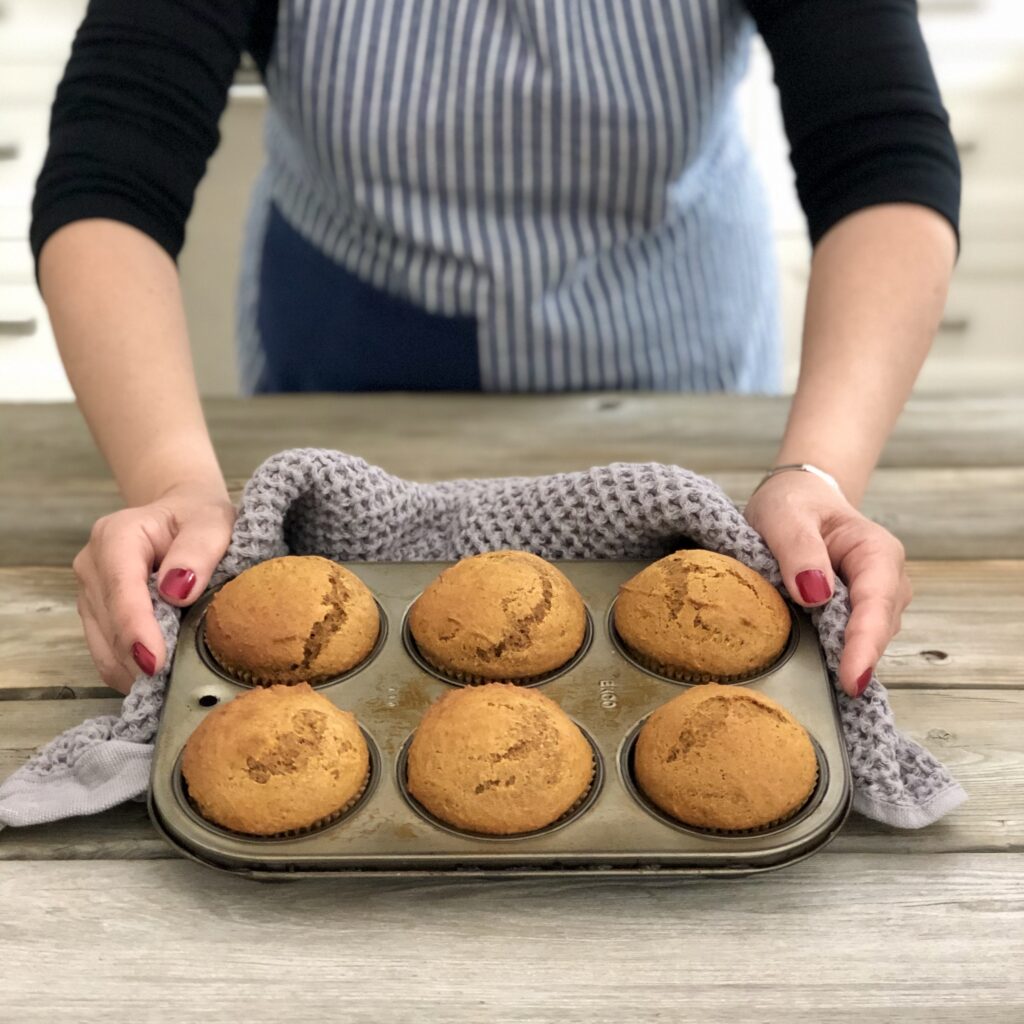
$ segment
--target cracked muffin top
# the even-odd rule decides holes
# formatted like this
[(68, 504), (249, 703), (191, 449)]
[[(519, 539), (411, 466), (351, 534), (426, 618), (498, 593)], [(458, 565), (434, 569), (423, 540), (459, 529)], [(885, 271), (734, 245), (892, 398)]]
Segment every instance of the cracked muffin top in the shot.
[(756, 673), (776, 661), (786, 646), (791, 625), (788, 608), (777, 590), (755, 571), (727, 556), (703, 550), (682, 550), (661, 559), (622, 584), (614, 607), (614, 627), (630, 652), (645, 666), (676, 679), (694, 681), (743, 677)]
[(798, 811), (812, 793), (817, 779), (817, 760), (808, 733), (783, 707), (759, 692), (740, 686), (723, 686), (713, 683), (691, 688), (654, 711), (639, 733), (634, 756), (634, 773), (639, 787), (654, 804), (681, 822), (697, 827), (728, 831), (756, 829), (784, 821)]
[(371, 592), (356, 575), (337, 563), (319, 556), (287, 556), (271, 559), (246, 570), (218, 590), (205, 614), (205, 639), (212, 656), (231, 676), (256, 685), (305, 681), (315, 682), (340, 674), (363, 662), (377, 642), (380, 626), (379, 613)]
[(505, 683), (492, 683), (448, 692), (428, 709), (415, 733), (408, 752), (407, 783), (410, 794), (434, 816), (456, 828), (482, 834), (509, 835), (534, 831), (553, 823), (580, 802), (590, 788), (594, 772), (592, 747), (580, 730), (556, 702), (536, 690)]
[(585, 639), (586, 615), (583, 600), (564, 574), (545, 560), (528, 552), (504, 550), (477, 555), (463, 560), (443, 571), (423, 592), (409, 611), (409, 626), (420, 653), (433, 667), (459, 681), (528, 681), (558, 669), (574, 656)]
[(190, 800), (204, 818), (222, 827), (245, 834), (268, 836), (308, 829), (337, 816), (353, 804), (365, 788), (369, 773), (369, 751), (355, 718), (305, 684), (277, 685), (248, 691), (210, 711), (188, 739), (181, 765)]

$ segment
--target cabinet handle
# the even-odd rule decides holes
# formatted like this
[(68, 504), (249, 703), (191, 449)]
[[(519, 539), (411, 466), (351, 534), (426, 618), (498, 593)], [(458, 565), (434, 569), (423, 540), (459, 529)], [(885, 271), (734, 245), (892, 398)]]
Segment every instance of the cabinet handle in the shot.
[(938, 326), (938, 333), (946, 335), (962, 335), (966, 334), (970, 326), (970, 321), (968, 317), (952, 317), (947, 319), (943, 319)]
[(939, 13), (976, 12), (981, 9), (982, 4), (981, 0), (919, 0), (919, 8), (925, 12), (933, 11)]
[(17, 142), (0, 140), (0, 161), (9, 161), (18, 159), (20, 155), (20, 148)]
[(17, 337), (28, 336), (36, 332), (37, 324), (37, 318), (30, 314), (20, 316), (16, 315), (11, 317), (0, 316), (0, 337)]

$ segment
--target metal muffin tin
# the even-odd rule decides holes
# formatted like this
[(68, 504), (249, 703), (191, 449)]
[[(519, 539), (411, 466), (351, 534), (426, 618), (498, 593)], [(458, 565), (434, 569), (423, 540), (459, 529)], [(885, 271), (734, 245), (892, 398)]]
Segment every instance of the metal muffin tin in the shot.
[(183, 854), (210, 866), (261, 879), (333, 875), (675, 875), (747, 874), (796, 862), (821, 848), (834, 836), (847, 816), (851, 798), (848, 765), (834, 696), (808, 615), (793, 608), (793, 630), (785, 654), (766, 672), (742, 683), (779, 701), (809, 730), (819, 756), (819, 783), (804, 809), (784, 824), (747, 834), (716, 834), (676, 823), (646, 802), (631, 779), (632, 746), (641, 722), (655, 709), (680, 693), (685, 685), (660, 678), (628, 660), (613, 633), (611, 610), (620, 584), (644, 567), (646, 562), (571, 561), (557, 563), (586, 600), (590, 619), (587, 643), (566, 669), (537, 684), (581, 726), (593, 745), (598, 764), (593, 787), (581, 807), (542, 831), (511, 838), (467, 835), (431, 819), (404, 790), (404, 748), (427, 708), (452, 686), (416, 659), (405, 625), (409, 605), (449, 563), (349, 563), (375, 595), (382, 613), (382, 639), (362, 667), (316, 688), (339, 707), (354, 712), (372, 748), (372, 777), (364, 797), (341, 820), (302, 836), (267, 839), (237, 835), (204, 821), (189, 804), (178, 764), (187, 738), (212, 707), (248, 689), (221, 674), (203, 648), (202, 619), (211, 595), (206, 595), (183, 619), (155, 750), (149, 806), (156, 828)]

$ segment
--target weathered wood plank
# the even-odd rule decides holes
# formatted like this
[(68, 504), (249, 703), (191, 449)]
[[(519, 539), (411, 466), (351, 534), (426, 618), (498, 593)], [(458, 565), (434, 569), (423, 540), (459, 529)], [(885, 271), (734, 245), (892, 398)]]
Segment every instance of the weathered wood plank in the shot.
[[(1024, 562), (916, 562), (909, 565), (916, 598), (904, 618), (904, 627), (881, 662), (882, 677), (890, 686), (1024, 686)], [(101, 696), (108, 692), (96, 674), (82, 636), (75, 605), (75, 581), (70, 569), (42, 568), (0, 568), (0, 701), (6, 697)]]
[(0, 864), (0, 902), (6, 914), (0, 949), (4, 970), (4, 1014), (18, 1023), (201, 1020), (214, 1024), (248, 1018), (310, 1022), (342, 1017), (352, 1021), (567, 1024), (618, 1024), (622, 1021), (700, 1021), (706, 1024), (910, 1022), (1016, 1024), (1024, 1017), (1024, 977), (1011, 965), (1024, 962), (1024, 856), (966, 854), (941, 858), (852, 855), (819, 858), (773, 875), (740, 882), (648, 880), (626, 882), (546, 881), (427, 883), (309, 883), (263, 886), (226, 879), (183, 862)]
[[(1024, 467), (969, 469), (878, 469), (863, 505), (866, 514), (900, 536), (911, 558), (971, 559), (994, 558), (1024, 558)], [(72, 477), (61, 479), (28, 481), (10, 486), (0, 507), (0, 565), (68, 565), (87, 539), (94, 520), (122, 507), (114, 485), (106, 479)], [(760, 476), (760, 472), (715, 470), (708, 472), (738, 504), (745, 502)], [(240, 495), (244, 477), (229, 479), (235, 499)], [(441, 476), (423, 468), (420, 476)], [(386, 468), (394, 469), (397, 458), (385, 462)]]
[[(288, 446), (326, 446), (357, 452), (404, 475), (433, 478), (492, 473), (548, 473), (615, 460), (679, 462), (698, 470), (759, 470), (772, 458), (790, 404), (786, 397), (609, 393), (549, 396), (416, 395), (272, 396), (249, 399), (214, 399), (205, 403), (209, 422), (225, 473), (245, 477), (263, 457)], [(1024, 437), (1024, 408), (1017, 395), (998, 396), (915, 396), (910, 400), (883, 455), (881, 465), (902, 467), (1021, 466)], [(103, 478), (106, 471), (74, 405), (6, 405), (0, 408), (0, 435), (6, 439), (0, 465), (4, 479)]]
[[(891, 695), (898, 723), (949, 765), (971, 794), (969, 802), (931, 828), (911, 832), (885, 828), (854, 815), (826, 854), (856, 852), (901, 853), (941, 853), (993, 851), (1024, 851), (1024, 805), (1019, 796), (1024, 787), (1024, 692), (1017, 690), (895, 691)], [(25, 829), (8, 829), (0, 834), (0, 859), (109, 858), (147, 858), (173, 855), (150, 828), (142, 808), (135, 805), (88, 818)], [(0, 704), (0, 780), (24, 762), (32, 749), (88, 716), (116, 712), (116, 699), (65, 701), (19, 701)]]
[(1024, 687), (1024, 562), (999, 561), (979, 562), (941, 562), (917, 561), (908, 564), (915, 599), (903, 616), (903, 627), (879, 663), (880, 678), (890, 687)]

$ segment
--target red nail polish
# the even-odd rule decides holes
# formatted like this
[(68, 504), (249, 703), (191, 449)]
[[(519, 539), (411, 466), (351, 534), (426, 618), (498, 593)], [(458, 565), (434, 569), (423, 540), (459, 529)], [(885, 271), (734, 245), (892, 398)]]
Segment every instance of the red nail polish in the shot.
[(858, 698), (862, 696), (870, 683), (873, 672), (873, 668), (868, 668), (858, 679), (856, 683), (856, 695)]
[(825, 574), (819, 570), (804, 570), (796, 575), (796, 582), (802, 598), (807, 604), (819, 604), (828, 600), (831, 596), (831, 590)]
[(164, 577), (160, 586), (161, 593), (166, 597), (177, 600), (183, 600), (187, 598), (195, 583), (196, 577), (192, 570), (176, 568), (169, 571)]
[(140, 669), (145, 675), (151, 676), (155, 674), (156, 666), (155, 656), (143, 645), (136, 641), (132, 646), (131, 651), (133, 658)]

